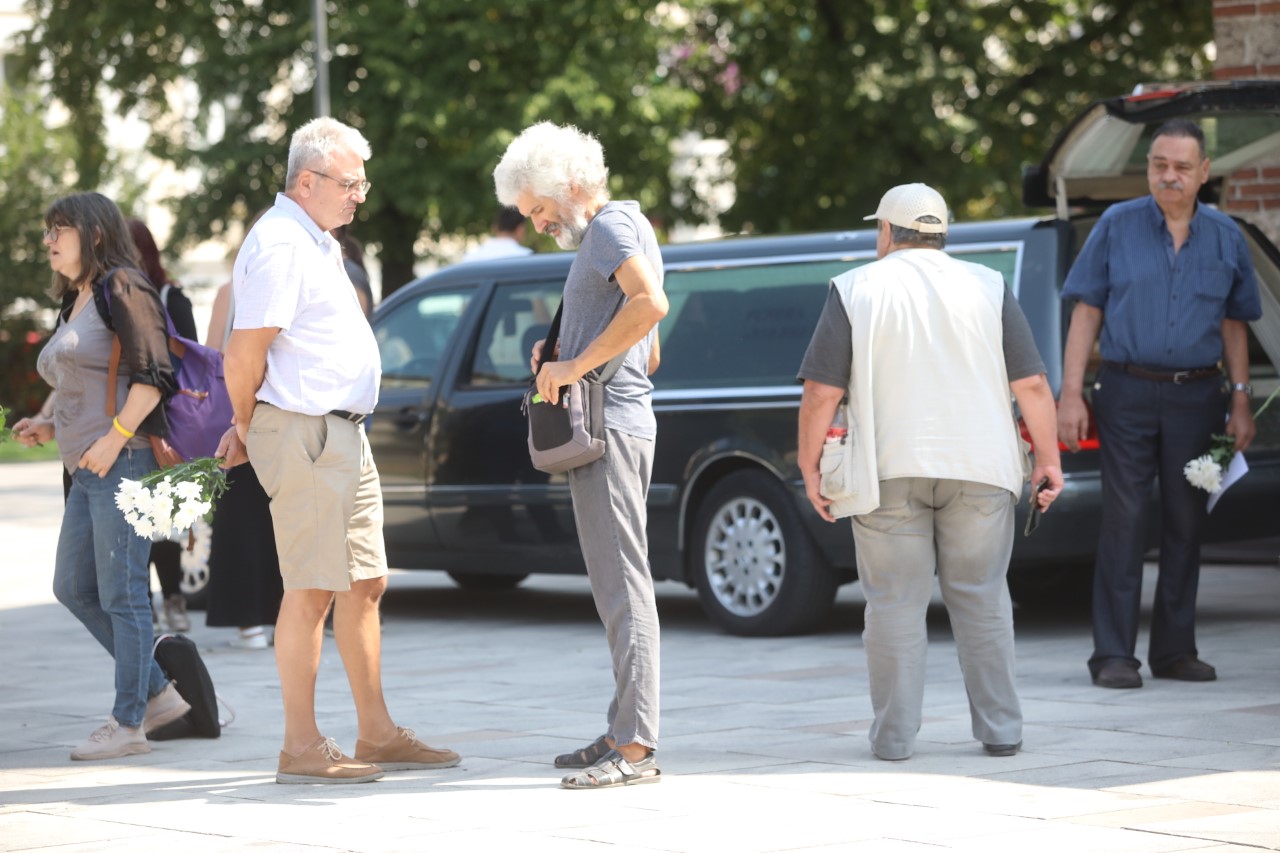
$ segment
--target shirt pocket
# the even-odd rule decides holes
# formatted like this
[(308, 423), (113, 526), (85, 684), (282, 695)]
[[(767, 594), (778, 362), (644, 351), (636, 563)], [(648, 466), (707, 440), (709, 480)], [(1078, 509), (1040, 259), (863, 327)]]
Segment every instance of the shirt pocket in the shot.
[(1234, 276), (1232, 267), (1226, 263), (1214, 261), (1206, 261), (1199, 264), (1193, 273), (1192, 290), (1196, 298), (1224, 304), (1229, 295)]

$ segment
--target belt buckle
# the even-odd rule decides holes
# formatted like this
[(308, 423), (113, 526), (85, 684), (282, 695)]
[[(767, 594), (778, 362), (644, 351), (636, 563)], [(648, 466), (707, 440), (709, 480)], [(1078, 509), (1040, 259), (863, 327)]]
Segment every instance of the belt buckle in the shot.
[(1179, 385), (1191, 380), (1193, 371), (1180, 371), (1173, 373), (1172, 378), (1173, 383)]

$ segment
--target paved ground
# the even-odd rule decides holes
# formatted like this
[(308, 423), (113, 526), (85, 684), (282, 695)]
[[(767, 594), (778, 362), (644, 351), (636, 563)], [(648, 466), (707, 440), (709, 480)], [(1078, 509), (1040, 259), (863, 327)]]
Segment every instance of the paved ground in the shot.
[[(0, 466), (0, 650), (0, 850), (260, 851), (933, 851), (1155, 851), (1280, 849), (1280, 577), (1275, 561), (1208, 569), (1202, 582), (1200, 649), (1222, 674), (1214, 685), (1151, 681), (1140, 691), (1104, 691), (1088, 684), (1084, 662), (1090, 646), (1087, 617), (1018, 614), (1019, 676), (1027, 726), (1025, 751), (1013, 758), (987, 758), (970, 738), (965, 699), (943, 610), (934, 608), (925, 721), (915, 758), (900, 764), (872, 759), (857, 586), (845, 590), (830, 630), (812, 637), (748, 641), (719, 634), (702, 619), (692, 594), (670, 585), (660, 587), (664, 635), (662, 784), (601, 792), (560, 791), (549, 757), (597, 736), (610, 680), (603, 639), (582, 579), (535, 579), (516, 592), (486, 595), (459, 591), (435, 573), (394, 575), (385, 606), (385, 669), (393, 714), (428, 740), (463, 752), (462, 767), (431, 773), (394, 774), (379, 783), (347, 787), (281, 786), (272, 781), (281, 728), (273, 655), (226, 649), (227, 632), (198, 626), (193, 630), (217, 686), (239, 715), (220, 739), (159, 742), (150, 754), (108, 763), (69, 762), (67, 751), (103, 721), (112, 701), (110, 660), (48, 592), (61, 501), (56, 464)], [(355, 724), (338, 657), (330, 639), (324, 651), (319, 702), (324, 730), (352, 750)]]

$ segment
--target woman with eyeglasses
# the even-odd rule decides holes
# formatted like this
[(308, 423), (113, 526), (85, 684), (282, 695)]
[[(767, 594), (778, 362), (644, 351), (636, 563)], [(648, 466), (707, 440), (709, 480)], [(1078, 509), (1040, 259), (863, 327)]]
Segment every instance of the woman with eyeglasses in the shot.
[[(114, 501), (121, 480), (138, 480), (158, 467), (145, 434), (166, 435), (167, 427), (162, 401), (176, 389), (168, 353), (165, 315), (156, 290), (138, 270), (138, 253), (118, 207), (102, 194), (90, 192), (58, 198), (45, 213), (44, 240), (53, 274), (52, 296), (63, 304), (55, 331), (38, 357), (37, 370), (54, 389), (52, 417), (25, 418), (14, 425), (18, 440), (28, 446), (56, 438), (64, 467), (71, 477), (55, 559), (54, 594), (114, 658), (115, 699), (109, 719), (70, 754), (76, 760), (116, 758), (151, 751), (145, 733), (182, 716), (190, 709), (152, 658), (153, 635), (149, 591), (150, 540), (136, 535)], [(108, 367), (116, 337), (121, 345), (117, 387), (107, 388)], [(115, 416), (108, 415), (108, 395), (113, 398)]]

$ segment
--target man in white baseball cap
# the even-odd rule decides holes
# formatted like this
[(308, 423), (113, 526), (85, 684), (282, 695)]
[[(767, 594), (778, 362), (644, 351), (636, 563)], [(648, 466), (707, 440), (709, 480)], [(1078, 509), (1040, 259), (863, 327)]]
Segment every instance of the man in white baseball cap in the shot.
[[(800, 371), (803, 382), (798, 461), (810, 502), (825, 521), (852, 515), (859, 578), (866, 601), (864, 640), (874, 718), (869, 735), (874, 756), (888, 761), (910, 758), (921, 723), (927, 638), (926, 615), (936, 574), (951, 622), (971, 710), (973, 736), (990, 756), (1012, 756), (1022, 747), (1022, 716), (1015, 686), (1012, 612), (1006, 577), (1014, 536), (1014, 507), (1027, 479), (1010, 401), (1015, 395), (1037, 451), (1032, 482), (1045, 482), (1036, 509), (1047, 508), (1062, 488), (1053, 395), (1026, 319), (999, 274), (984, 266), (957, 260), (944, 252), (949, 217), (945, 200), (933, 188), (917, 183), (894, 187), (883, 196), (876, 213), (878, 260), (836, 277)], [(847, 436), (827, 433), (841, 404), (847, 406)], [(839, 489), (834, 489), (832, 465), (843, 472)]]
[(944, 198), (935, 190), (921, 182), (896, 186), (884, 194), (875, 213), (864, 217), (864, 221), (879, 220), (924, 234), (946, 234), (948, 227), (948, 211)]

